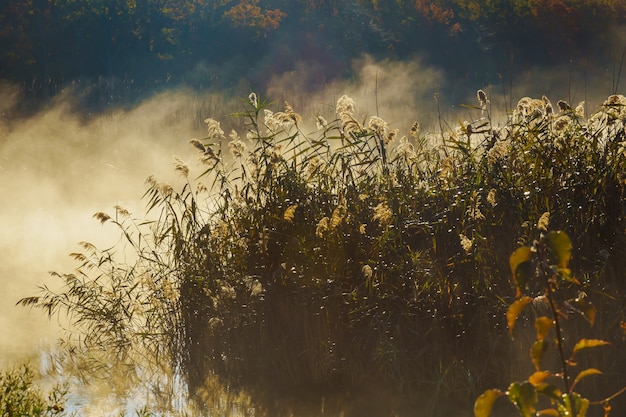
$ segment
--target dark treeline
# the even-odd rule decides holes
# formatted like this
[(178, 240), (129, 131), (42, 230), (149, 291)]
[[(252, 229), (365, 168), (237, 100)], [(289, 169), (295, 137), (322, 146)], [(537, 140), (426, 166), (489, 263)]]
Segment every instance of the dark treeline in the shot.
[(69, 84), (97, 85), (90, 98), (107, 101), (150, 94), (166, 85), (186, 84), (196, 88), (232, 88), (243, 82), (261, 92), (270, 75), (293, 69), (296, 62), (316, 64), (315, 75), (303, 82), (318, 86), (329, 79), (350, 75), (350, 60), (365, 53), (381, 58), (407, 59), (418, 54), (429, 63), (444, 68), (457, 78), (479, 82), (502, 71), (519, 71), (531, 64), (550, 64), (597, 54), (610, 55), (612, 29), (626, 21), (626, 4), (620, 0), (505, 0), (486, 2), (475, 0), (354, 1), (260, 0), (9, 0), (0, 4), (0, 79), (19, 84), (32, 97), (48, 97)]

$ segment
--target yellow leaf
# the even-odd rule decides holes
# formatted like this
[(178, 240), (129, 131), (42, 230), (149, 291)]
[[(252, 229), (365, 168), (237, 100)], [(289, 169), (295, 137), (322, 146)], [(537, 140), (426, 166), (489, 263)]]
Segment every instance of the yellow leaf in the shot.
[(543, 316), (536, 319), (535, 323), (535, 327), (537, 332), (537, 340), (544, 340), (547, 333), (554, 325), (554, 321), (545, 316)]
[(572, 355), (579, 351), (583, 349), (591, 348), (601, 346), (609, 345), (610, 343), (603, 340), (595, 339), (580, 339), (576, 344), (573, 349), (573, 351)]
[(543, 381), (543, 380), (551, 375), (551, 372), (547, 371), (535, 371), (528, 379), (528, 381), (534, 386), (536, 386)]
[(509, 332), (512, 334), (514, 326), (515, 326), (515, 322), (517, 318), (525, 306), (531, 302), (533, 298), (526, 296), (518, 299), (511, 304), (508, 309), (506, 313), (507, 323), (509, 328)]
[(494, 403), (498, 396), (502, 394), (500, 390), (496, 389), (491, 389), (486, 391), (476, 399), (474, 406), (474, 417), (489, 417)]
[(548, 344), (545, 340), (538, 340), (534, 342), (530, 350), (531, 359), (534, 365), (536, 370), (539, 370), (541, 361), (546, 350), (547, 350)]
[(527, 246), (523, 246), (515, 250), (511, 255), (509, 261), (512, 275), (514, 275), (517, 268), (521, 263), (529, 261), (531, 257), (531, 248)]
[(513, 276), (513, 280), (517, 288), (517, 295), (519, 295), (521, 290), (525, 288), (531, 274), (531, 263), (530, 263), (532, 251), (530, 247), (524, 246), (514, 251), (509, 258), (510, 269)]
[(576, 377), (573, 384), (574, 385), (580, 381), (582, 379), (587, 376), (592, 375), (596, 375), (601, 374), (603, 373), (599, 370), (594, 368), (589, 368), (579, 372), (579, 373)]

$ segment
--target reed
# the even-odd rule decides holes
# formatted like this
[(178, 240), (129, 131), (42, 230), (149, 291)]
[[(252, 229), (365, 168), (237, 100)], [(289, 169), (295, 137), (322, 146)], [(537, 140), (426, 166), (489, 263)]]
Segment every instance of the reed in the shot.
[[(98, 212), (96, 219), (121, 229), (120, 245), (102, 251), (84, 243), (85, 252), (72, 254), (80, 265), (73, 274), (55, 274), (66, 286), (58, 293), (42, 287), (41, 294), (21, 300), (20, 304), (43, 308), (49, 315), (68, 314), (71, 320), (69, 352), (89, 359), (89, 370), (110, 373), (122, 371), (157, 385), (170, 384), (179, 376), (200, 407), (210, 407), (206, 391), (218, 381), (251, 401), (257, 415), (381, 415), (386, 414), (411, 415), (417, 407), (432, 416), (472, 409), (471, 399), (490, 386), (499, 386), (527, 370), (516, 361), (521, 349), (508, 335), (503, 314), (516, 293), (509, 279), (509, 254), (520, 244), (532, 244), (538, 226), (549, 220), (551, 228), (566, 230), (577, 244), (570, 267), (581, 275), (582, 289), (615, 315), (596, 327), (620, 347), (620, 328), (623, 324), (624, 218), (624, 189), (626, 174), (626, 98), (613, 94), (588, 118), (583, 104), (552, 106), (548, 98), (522, 98), (501, 125), (492, 121), (488, 96), (479, 90), (476, 105), (467, 106), (475, 119), (433, 134), (421, 132), (417, 123), (402, 133), (377, 116), (359, 120), (355, 102), (345, 95), (338, 99), (334, 115), (320, 115), (309, 125), (288, 103), (279, 108), (252, 93), (237, 116), (240, 124), (227, 134), (216, 119), (206, 119), (207, 137), (190, 141), (198, 151), (203, 172), (195, 175), (185, 162), (175, 158), (173, 167), (181, 174), (183, 185), (177, 189), (150, 176), (146, 186), (147, 219), (134, 219), (119, 207), (113, 215)], [(624, 357), (619, 354), (607, 384), (623, 384)]]

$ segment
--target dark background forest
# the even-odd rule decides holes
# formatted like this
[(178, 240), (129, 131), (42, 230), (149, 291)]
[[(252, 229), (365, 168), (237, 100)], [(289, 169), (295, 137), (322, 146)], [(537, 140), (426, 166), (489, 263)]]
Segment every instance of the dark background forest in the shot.
[(89, 104), (104, 105), (136, 101), (171, 86), (187, 86), (197, 90), (217, 90), (239, 95), (253, 89), (262, 93), (270, 76), (293, 70), (298, 65), (311, 69), (300, 83), (303, 90), (315, 90), (334, 79), (351, 77), (351, 60), (366, 54), (378, 59), (406, 60), (416, 57), (445, 71), (448, 88), (455, 88), (455, 82), (475, 87), (520, 73), (533, 66), (573, 62), (579, 67), (596, 65), (599, 59), (614, 63), (613, 72), (618, 72), (622, 51), (614, 47), (615, 28), (626, 23), (626, 2), (619, 0), (441, 0), (387, 1), (365, 0), (344, 1), (330, 0), (86, 0), (9, 0), (0, 4), (0, 79), (19, 85), (27, 97), (47, 99), (70, 85), (79, 88)]

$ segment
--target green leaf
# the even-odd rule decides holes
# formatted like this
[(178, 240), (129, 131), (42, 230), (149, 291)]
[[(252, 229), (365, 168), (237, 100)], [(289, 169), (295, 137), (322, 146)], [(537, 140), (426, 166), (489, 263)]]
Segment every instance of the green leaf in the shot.
[(555, 385), (543, 382), (536, 385), (536, 391), (541, 394), (546, 396), (551, 399), (556, 400), (561, 400), (562, 392)]
[(565, 232), (559, 231), (550, 231), (544, 238), (547, 245), (550, 250), (555, 257), (557, 261), (558, 266), (562, 268), (567, 268), (568, 265), (571, 258), (571, 254), (573, 246), (569, 237)]
[(508, 392), (508, 396), (512, 404), (516, 406), (522, 416), (523, 417), (531, 417), (535, 415), (537, 400), (537, 392), (534, 387), (530, 382), (526, 381), (521, 383), (515, 382), (510, 385)]
[(566, 301), (566, 305), (573, 310), (581, 314), (590, 324), (592, 326), (594, 325), (596, 314), (596, 310), (594, 306), (589, 302), (584, 299), (585, 298), (578, 298)]
[(528, 305), (532, 301), (532, 297), (525, 296), (514, 301), (509, 307), (506, 313), (507, 322), (510, 334), (512, 334), (515, 324), (517, 318), (526, 305)]
[(572, 355), (583, 349), (591, 348), (601, 346), (609, 345), (610, 343), (603, 340), (595, 339), (580, 339), (576, 344), (573, 349)]
[(560, 414), (566, 416), (585, 417), (587, 410), (589, 406), (589, 400), (581, 397), (578, 393), (564, 393), (561, 398), (563, 402), (558, 402), (558, 407)]
[(474, 417), (489, 417), (495, 401), (502, 393), (499, 389), (491, 389), (486, 391), (476, 399), (474, 406)]
[(545, 409), (543, 410), (539, 410), (536, 415), (539, 417), (540, 416), (548, 416), (559, 417), (559, 412), (555, 409)]
[(539, 371), (540, 367), (540, 363), (542, 359), (544, 354), (548, 347), (548, 343), (544, 340), (536, 340), (533, 344), (530, 350), (531, 359), (534, 365), (536, 370)]
[(535, 327), (537, 332), (537, 340), (544, 340), (547, 333), (554, 325), (554, 321), (545, 316), (543, 316), (536, 319), (535, 323)]

